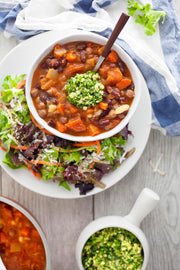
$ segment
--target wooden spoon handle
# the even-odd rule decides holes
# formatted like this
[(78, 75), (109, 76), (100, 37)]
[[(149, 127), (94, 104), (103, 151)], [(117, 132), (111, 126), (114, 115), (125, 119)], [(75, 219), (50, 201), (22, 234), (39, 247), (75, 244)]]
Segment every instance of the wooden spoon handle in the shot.
[(113, 44), (117, 38), (119, 34), (128, 20), (130, 16), (124, 13), (122, 13), (112, 33), (106, 44), (106, 45), (101, 55), (103, 56), (101, 57), (106, 57), (110, 50)]

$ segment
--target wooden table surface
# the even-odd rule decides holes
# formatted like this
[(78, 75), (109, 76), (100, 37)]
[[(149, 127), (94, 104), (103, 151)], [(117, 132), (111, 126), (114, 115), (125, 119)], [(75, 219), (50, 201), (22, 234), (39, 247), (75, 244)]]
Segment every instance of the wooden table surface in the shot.
[[(52, 261), (52, 270), (78, 270), (74, 254), (76, 242), (81, 231), (89, 222), (96, 218), (106, 215), (124, 215), (128, 213), (141, 190), (145, 187), (149, 187), (159, 194), (161, 198), (160, 202), (157, 208), (142, 221), (142, 228), (148, 239), (150, 246), (150, 258), (147, 270), (180, 270), (180, 176), (180, 137), (172, 138), (166, 137), (156, 130), (151, 130), (149, 140), (145, 149), (141, 157), (136, 165), (121, 181), (109, 189), (94, 196), (85, 198), (68, 200), (62, 199), (55, 199), (43, 196), (30, 191), (18, 184), (1, 169), (0, 178), (0, 194), (13, 199), (25, 206), (37, 219), (45, 232), (50, 249)], [(14, 37), (7, 39), (0, 32), (0, 61), (18, 42)], [(150, 156), (155, 163), (162, 152), (165, 154), (160, 165), (161, 170), (166, 171), (168, 175), (162, 176), (153, 172), (148, 162)], [(175, 7), (178, 15), (180, 16), (180, 2), (175, 0)]]

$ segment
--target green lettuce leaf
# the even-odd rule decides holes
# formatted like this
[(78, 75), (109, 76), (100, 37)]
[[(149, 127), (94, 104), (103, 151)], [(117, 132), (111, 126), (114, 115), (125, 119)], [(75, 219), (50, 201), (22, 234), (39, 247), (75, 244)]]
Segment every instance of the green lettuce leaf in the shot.
[(71, 189), (67, 182), (68, 181), (59, 181), (59, 186), (62, 186), (69, 191), (71, 191)]
[(114, 164), (114, 160), (119, 158), (123, 153), (123, 151), (120, 147), (126, 144), (126, 140), (125, 140), (120, 136), (119, 138), (115, 137), (108, 138), (104, 139), (101, 145), (101, 148), (104, 153), (105, 158), (106, 160), (111, 162), (112, 166)]
[(23, 104), (22, 107), (23, 108), (22, 110), (19, 106), (15, 107), (16, 108), (12, 111), (12, 115), (13, 113), (19, 120), (21, 122), (25, 124), (31, 121), (31, 119), (28, 106), (27, 103)]
[(3, 163), (7, 164), (10, 168), (15, 169), (17, 169), (21, 167), (25, 167), (24, 166), (23, 164), (18, 166), (15, 166), (12, 161), (10, 156), (9, 152), (6, 152), (6, 155), (4, 156)]
[(127, 10), (128, 8), (128, 14), (133, 17), (135, 17), (135, 22), (139, 24), (144, 26), (144, 28), (146, 35), (152, 35), (155, 33), (157, 24), (160, 20), (162, 17), (162, 23), (164, 22), (166, 13), (164, 11), (160, 11), (152, 9), (150, 4), (148, 4), (144, 5), (139, 3), (135, 0), (128, 0), (128, 5)]
[(80, 159), (83, 155), (79, 152), (74, 152), (70, 153), (63, 153), (63, 159), (68, 161), (71, 162), (76, 162), (73, 164), (77, 165), (80, 160)]
[(14, 128), (12, 128), (12, 125), (8, 115), (5, 111), (0, 110), (0, 137), (2, 145), (7, 145), (5, 146), (9, 149), (8, 150), (10, 149), (10, 145), (14, 143), (13, 142), (12, 139), (8, 137), (8, 134), (11, 134), (12, 135), (14, 131)]
[(23, 74), (19, 76), (16, 75), (13, 80), (12, 77), (9, 75), (7, 75), (4, 79), (3, 83), (2, 84), (3, 89), (10, 89), (14, 87), (16, 87), (17, 84), (21, 81), (22, 81), (22, 80), (26, 75), (27, 74)]

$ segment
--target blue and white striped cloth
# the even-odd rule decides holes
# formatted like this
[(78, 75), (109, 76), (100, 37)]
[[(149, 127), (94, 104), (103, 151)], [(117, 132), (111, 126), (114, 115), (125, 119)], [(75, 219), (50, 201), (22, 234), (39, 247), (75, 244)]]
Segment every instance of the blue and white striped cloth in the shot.
[[(180, 30), (173, 6), (172, 1), (162, 0), (152, 0), (152, 4), (153, 8), (166, 11), (166, 18), (164, 24), (160, 24), (159, 31), (152, 37), (147, 38), (143, 32), (139, 44), (131, 36), (124, 33), (121, 34), (122, 39), (118, 39), (117, 43), (131, 56), (141, 71), (146, 81), (150, 94), (153, 112), (153, 125), (162, 130), (165, 135), (170, 136), (180, 136), (180, 45)], [(98, 33), (104, 36), (108, 37), (113, 26), (110, 20), (109, 12), (113, 9), (114, 5), (116, 10), (120, 3), (127, 5), (127, 1), (121, 0), (70, 0), (64, 1), (58, 0), (54, 1), (48, 0), (22, 0), (19, 2), (10, 3), (4, 2), (0, 2), (0, 30), (12, 34), (21, 40), (26, 39), (43, 31), (48, 30), (59, 29), (63, 27), (76, 28), (81, 28)], [(161, 57), (154, 53), (152, 48), (148, 47), (154, 37), (155, 47), (157, 41), (160, 45), (162, 53)], [(48, 10), (48, 15), (46, 18), (46, 4), (50, 4)], [(44, 9), (38, 10), (43, 5)], [(118, 14), (122, 11), (119, 7)]]

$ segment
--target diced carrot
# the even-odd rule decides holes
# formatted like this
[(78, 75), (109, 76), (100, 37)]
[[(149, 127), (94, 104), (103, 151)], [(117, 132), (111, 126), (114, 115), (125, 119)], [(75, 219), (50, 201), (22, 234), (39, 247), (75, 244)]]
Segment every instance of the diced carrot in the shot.
[(23, 88), (26, 83), (26, 80), (23, 80), (21, 81), (17, 84), (15, 88), (18, 89), (19, 89)]
[(1, 148), (3, 151), (7, 151), (7, 149), (5, 147), (1, 146)]
[(92, 162), (89, 166), (89, 168), (93, 168), (93, 167), (95, 164), (95, 162)]
[(67, 129), (67, 127), (61, 123), (60, 122), (56, 122), (57, 129), (61, 132), (64, 133)]
[(1, 91), (1, 96), (3, 96), (3, 93)]
[(33, 164), (50, 165), (55, 166), (61, 166), (62, 164), (63, 163), (55, 162), (51, 162), (43, 160), (31, 160), (30, 162)]
[(106, 110), (108, 108), (108, 104), (104, 102), (100, 102), (99, 105), (99, 106), (102, 110)]
[(67, 66), (66, 70), (66, 74), (67, 76), (71, 76), (73, 73), (80, 72), (84, 70), (84, 64), (69, 64), (69, 66)]
[(86, 129), (86, 127), (83, 123), (80, 117), (76, 117), (78, 118), (72, 119), (66, 124), (65, 125), (65, 126), (74, 131), (78, 132), (85, 131)]
[(58, 44), (56, 44), (54, 48), (53, 55), (54, 53), (54, 57), (61, 58), (66, 52), (66, 51), (63, 47)]
[(115, 68), (115, 69), (108, 72), (107, 80), (106, 81), (108, 85), (114, 85), (121, 81), (122, 79), (122, 74), (119, 68)]
[(2, 231), (0, 234), (0, 241), (1, 243), (5, 243), (6, 241), (6, 237), (4, 233)]
[(22, 229), (21, 230), (20, 232), (22, 236), (28, 236), (30, 232), (30, 228), (26, 227)]
[(94, 111), (95, 110), (91, 107), (86, 110), (86, 114), (92, 114)]
[(76, 59), (76, 55), (74, 55), (74, 54), (69, 52), (69, 53), (66, 54), (66, 58), (68, 61), (69, 62), (74, 62)]
[(99, 129), (95, 126), (91, 124), (90, 124), (88, 128), (89, 130), (90, 135), (93, 136), (98, 135), (100, 133)]
[(64, 105), (59, 103), (57, 106), (57, 110), (62, 114), (60, 115), (64, 115)]
[(67, 107), (70, 111), (72, 113), (74, 113), (78, 111), (76, 107), (71, 104), (68, 104)]
[(107, 58), (108, 58), (108, 60), (112, 63), (116, 63), (118, 60), (118, 55), (114, 50), (110, 52)]
[(131, 79), (125, 78), (123, 78), (120, 82), (115, 85), (117, 86), (119, 90), (122, 90), (128, 87), (131, 83)]

